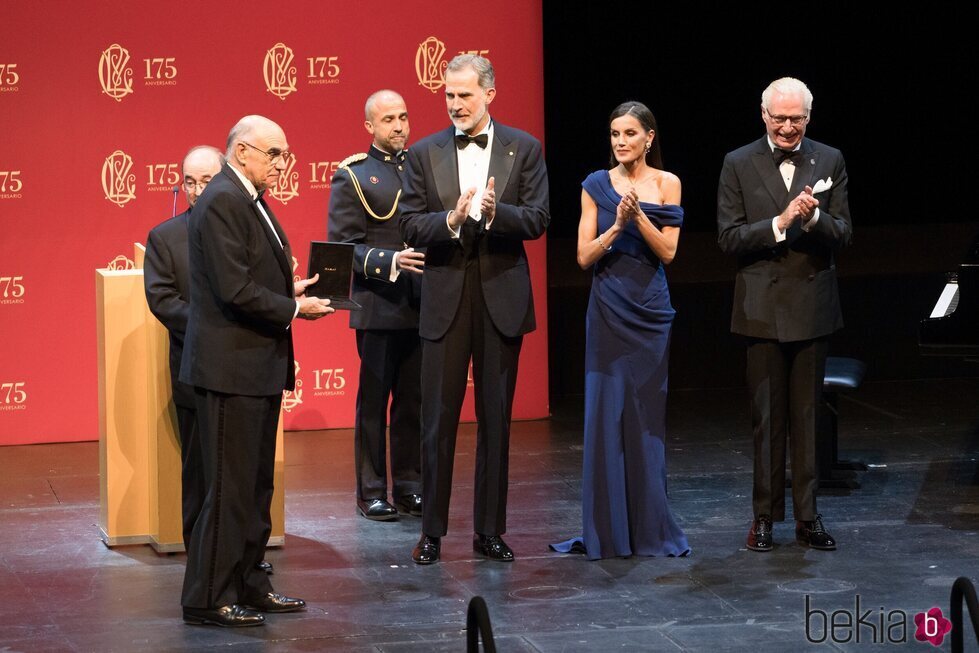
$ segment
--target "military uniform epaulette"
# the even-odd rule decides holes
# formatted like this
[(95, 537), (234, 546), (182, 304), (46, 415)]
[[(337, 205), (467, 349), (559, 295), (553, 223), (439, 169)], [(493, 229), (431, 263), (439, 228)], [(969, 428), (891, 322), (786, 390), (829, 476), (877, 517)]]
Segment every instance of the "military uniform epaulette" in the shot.
[(368, 157), (368, 153), (357, 153), (347, 157), (339, 164), (338, 168), (343, 168), (348, 166), (353, 163), (361, 161)]
[[(400, 180), (397, 173), (385, 163), (367, 153), (358, 153), (348, 157), (339, 164), (338, 169), (346, 171), (355, 193), (368, 215), (378, 221), (387, 221), (397, 213), (398, 204), (402, 190)], [(394, 197), (390, 209), (383, 208), (379, 212), (374, 210), (366, 195), (370, 195), (373, 202), (386, 204), (390, 199), (388, 192), (394, 193)], [(363, 184), (368, 182), (366, 192)], [(362, 166), (357, 164), (364, 161)], [(355, 175), (355, 168), (359, 171)], [(358, 174), (365, 179), (358, 178)]]

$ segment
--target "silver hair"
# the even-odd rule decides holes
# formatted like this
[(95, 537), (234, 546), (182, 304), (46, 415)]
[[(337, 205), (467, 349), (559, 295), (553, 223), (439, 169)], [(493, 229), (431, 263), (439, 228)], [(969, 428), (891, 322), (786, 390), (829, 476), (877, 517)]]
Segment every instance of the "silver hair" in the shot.
[(365, 103), (365, 119), (368, 121), (372, 121), (372, 111), (378, 98), (385, 94), (389, 94), (393, 95), (404, 102), (403, 97), (395, 91), (388, 89), (381, 89), (371, 94), (367, 99)]
[(183, 159), (184, 163), (193, 153), (200, 151), (207, 151), (213, 154), (219, 162), (219, 166), (223, 166), (226, 161), (226, 157), (218, 148), (208, 145), (198, 145), (191, 148), (186, 154)]
[(811, 112), (813, 96), (806, 84), (796, 78), (788, 77), (784, 77), (771, 82), (762, 94), (762, 105), (768, 112), (773, 94), (777, 93), (781, 95), (802, 95), (805, 110), (807, 115)]
[(477, 74), (479, 85), (484, 91), (495, 87), (495, 72), (491, 62), (486, 58), (479, 55), (469, 54), (460, 54), (453, 58), (447, 65), (446, 72), (458, 72), (468, 67), (474, 70)]
[(250, 115), (242, 117), (235, 126), (230, 131), (227, 139), (225, 156), (227, 161), (234, 161), (234, 147), (236, 143), (245, 139), (245, 137), (250, 136), (260, 122), (272, 123), (269, 119), (259, 115)]

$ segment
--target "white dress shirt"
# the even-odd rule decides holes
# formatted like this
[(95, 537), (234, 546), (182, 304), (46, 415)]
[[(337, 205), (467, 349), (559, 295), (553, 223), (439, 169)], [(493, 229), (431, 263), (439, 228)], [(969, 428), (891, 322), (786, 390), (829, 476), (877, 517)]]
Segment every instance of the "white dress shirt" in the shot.
[[(488, 176), (494, 133), (493, 122), (491, 118), (485, 127), (478, 133), (471, 136), (486, 134), (488, 138), (487, 146), (483, 149), (471, 141), (466, 147), (457, 150), (457, 168), (460, 192), (464, 193), (470, 188), (476, 187), (476, 192), (471, 201), (470, 206), (469, 216), (478, 221), (482, 220), (481, 211), (481, 202), (488, 180)], [(454, 229), (449, 226), (454, 238), (458, 238), (461, 234), (461, 227)], [(463, 131), (456, 128), (455, 135), (465, 135)], [(452, 147), (458, 147), (454, 141)], [(491, 227), (488, 222), (486, 228)]]

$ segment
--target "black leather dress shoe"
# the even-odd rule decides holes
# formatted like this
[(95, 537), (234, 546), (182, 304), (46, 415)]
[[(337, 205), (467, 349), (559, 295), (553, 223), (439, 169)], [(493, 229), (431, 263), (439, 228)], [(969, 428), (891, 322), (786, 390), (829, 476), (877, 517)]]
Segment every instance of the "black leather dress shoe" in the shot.
[(304, 600), (285, 596), (274, 592), (270, 592), (264, 596), (247, 600), (243, 602), (248, 608), (262, 612), (271, 613), (282, 613), (302, 611), (306, 609), (306, 604)]
[(243, 627), (263, 625), (265, 620), (262, 614), (238, 604), (234, 604), (215, 608), (183, 608), (183, 620), (189, 624), (203, 625), (205, 624), (226, 627)]
[(510, 562), (514, 561), (514, 556), (513, 552), (500, 536), (488, 536), (476, 534), (473, 541), (473, 550), (490, 559), (499, 561)]
[(818, 550), (836, 550), (836, 543), (834, 539), (825, 529), (821, 520), (821, 515), (817, 514), (813, 521), (796, 521), (796, 539), (799, 544)]
[(375, 498), (377, 499), (357, 500), (357, 508), (359, 513), (364, 517), (370, 520), (381, 521), (386, 521), (396, 519), (398, 514), (398, 510), (384, 499)]
[(432, 564), (438, 561), (440, 556), (440, 538), (428, 536), (423, 534), (414, 548), (412, 552), (412, 559), (417, 564), (423, 565)]
[(400, 513), (407, 514), (414, 516), (422, 516), (422, 498), (420, 494), (408, 494), (397, 498), (395, 501), (395, 505)]
[(754, 551), (764, 552), (771, 551), (773, 547), (772, 522), (768, 515), (759, 515), (752, 523), (747, 539), (746, 544), (747, 548)]
[(270, 575), (273, 574), (274, 569), (272, 564), (267, 561), (263, 560), (255, 564), (257, 570), (262, 571)]

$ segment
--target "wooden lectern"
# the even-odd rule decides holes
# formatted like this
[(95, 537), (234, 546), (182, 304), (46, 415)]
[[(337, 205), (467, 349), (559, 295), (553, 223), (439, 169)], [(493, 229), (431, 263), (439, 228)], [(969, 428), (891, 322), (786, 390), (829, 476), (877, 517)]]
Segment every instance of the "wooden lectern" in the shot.
[[(142, 267), (145, 247), (135, 243), (135, 269), (120, 270), (96, 269), (97, 332), (98, 336), (100, 501), (99, 536), (107, 546), (148, 543), (158, 552), (183, 551), (181, 505), (181, 461), (175, 409), (172, 400), (169, 369), (169, 340), (167, 330), (151, 313), (145, 299)], [(280, 412), (275, 456), (271, 546), (282, 546), (284, 542), (284, 439)]]

